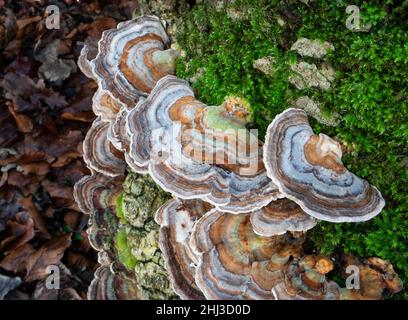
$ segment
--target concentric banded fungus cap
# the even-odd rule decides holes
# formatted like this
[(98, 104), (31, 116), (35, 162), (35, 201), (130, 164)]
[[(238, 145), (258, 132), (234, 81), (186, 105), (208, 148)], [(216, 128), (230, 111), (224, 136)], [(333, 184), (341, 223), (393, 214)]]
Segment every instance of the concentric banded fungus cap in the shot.
[(76, 202), (79, 208), (83, 213), (87, 214), (91, 214), (94, 209), (94, 193), (96, 189), (104, 189), (108, 188), (112, 185), (117, 185), (117, 179), (113, 179), (109, 177), (103, 175), (99, 173), (94, 173), (89, 176), (85, 176), (78, 181), (74, 186), (73, 194)]
[(302, 110), (290, 108), (277, 116), (268, 128), (264, 150), (264, 160), (268, 175), (279, 188), (284, 195), (298, 204), (305, 212), (318, 219), (334, 222), (352, 222), (365, 221), (374, 217), (381, 211), (384, 205), (384, 201), (380, 193), (376, 188), (347, 170), (341, 161), (342, 153), (340, 145), (335, 141), (323, 134), (315, 135), (310, 127), (306, 113)]
[(195, 284), (195, 268), (194, 263), (195, 257), (191, 257), (191, 251), (189, 247), (189, 242), (192, 229), (197, 219), (210, 210), (212, 206), (200, 200), (183, 200), (173, 199), (168, 202), (157, 211), (155, 219), (160, 226), (160, 246), (165, 262), (166, 269), (169, 273), (174, 291), (183, 299), (199, 300), (204, 298), (202, 293)]
[(119, 221), (116, 215), (116, 206), (117, 200), (121, 193), (122, 192), (121, 181), (116, 181), (116, 183), (112, 182), (103, 186), (93, 189), (92, 198), (92, 213), (90, 217), (89, 226), (87, 230), (89, 241), (93, 248), (99, 251), (106, 251), (110, 257), (116, 256), (113, 239), (117, 232), (119, 227)]
[(196, 253), (199, 259), (195, 278), (196, 283), (207, 299), (273, 299), (271, 288), (282, 280), (281, 270), (291, 254), (297, 255), (301, 250), (303, 238), (294, 238), (288, 234), (282, 236), (268, 237), (259, 236), (254, 233), (250, 221), (250, 214), (233, 214), (212, 210), (197, 221), (194, 227), (190, 243), (192, 248)]
[(99, 87), (104, 90), (109, 91), (115, 99), (129, 106), (133, 106), (140, 96), (143, 96), (150, 92), (158, 80), (164, 76), (173, 72), (174, 62), (178, 55), (176, 51), (171, 49), (165, 49), (169, 44), (169, 39), (159, 19), (153, 16), (144, 16), (137, 19), (119, 23), (116, 29), (111, 29), (104, 32), (99, 43), (99, 51), (97, 57), (92, 60), (93, 73), (97, 79)]
[(101, 266), (95, 271), (95, 276), (90, 285), (88, 289), (88, 300), (140, 300), (140, 293), (138, 289), (136, 281), (134, 276), (124, 273), (112, 273), (108, 266)]
[[(403, 283), (394, 270), (392, 265), (389, 262), (376, 257), (369, 258), (366, 260), (361, 260), (351, 255), (347, 255), (344, 260), (344, 277), (346, 278), (354, 275), (358, 276), (359, 288), (351, 289), (342, 288), (340, 299), (349, 300), (379, 300), (384, 298), (384, 294), (395, 294), (403, 289)], [(352, 285), (356, 285), (354, 278)], [(353, 267), (355, 268), (347, 269), (349, 267)]]
[(273, 201), (266, 206), (251, 213), (251, 222), (255, 233), (265, 236), (270, 236), (283, 234), (288, 231), (295, 232), (303, 232), (313, 228), (316, 224), (316, 220), (312, 217), (303, 212), (303, 210), (294, 202), (288, 199), (284, 198)]
[(105, 122), (97, 118), (94, 121), (91, 127), (88, 131), (83, 144), (83, 157), (85, 162), (90, 169), (110, 177), (120, 176), (124, 174), (126, 166), (122, 153), (113, 147), (113, 146), (107, 138), (107, 134), (109, 127), (109, 122)]
[(245, 212), (259, 208), (280, 196), (277, 188), (267, 176), (262, 161), (262, 151), (259, 140), (245, 128), (246, 112), (241, 107), (228, 103), (221, 106), (207, 106), (194, 98), (194, 94), (187, 82), (172, 76), (167, 76), (158, 81), (148, 98), (140, 102), (130, 112), (127, 119), (127, 130), (131, 137), (130, 156), (136, 164), (142, 167), (147, 166), (152, 177), (163, 189), (182, 199), (199, 198), (216, 206), (224, 211)]
[(276, 285), (272, 290), (275, 299), (280, 300), (337, 300), (339, 297), (339, 287), (336, 283), (327, 280), (325, 275), (333, 269), (333, 263), (325, 256), (307, 255), (299, 259), (292, 260), (286, 267), (284, 271), (284, 281)]

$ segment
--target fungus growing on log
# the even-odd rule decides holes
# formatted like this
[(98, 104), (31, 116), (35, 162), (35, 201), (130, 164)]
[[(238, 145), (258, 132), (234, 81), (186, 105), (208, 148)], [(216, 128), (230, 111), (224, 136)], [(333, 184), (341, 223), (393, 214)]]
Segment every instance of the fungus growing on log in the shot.
[(195, 263), (196, 259), (189, 246), (190, 236), (194, 225), (197, 220), (208, 211), (211, 210), (212, 206), (200, 200), (185, 200), (173, 199), (168, 202), (159, 209), (156, 214), (155, 219), (160, 226), (160, 246), (165, 262), (166, 269), (169, 273), (174, 291), (183, 299), (189, 299), (193, 300), (204, 299), (203, 293), (199, 290), (195, 283)]
[[(357, 286), (357, 288), (342, 288), (336, 283), (327, 279), (325, 275), (333, 269), (333, 263), (329, 258), (321, 255), (306, 255), (299, 259), (295, 259), (284, 267), (284, 280), (276, 285), (272, 290), (274, 297), (279, 300), (378, 300), (383, 299), (385, 294), (394, 294), (402, 290), (402, 282), (389, 263), (379, 258), (370, 258), (363, 261), (356, 257), (351, 255), (344, 256), (344, 278), (349, 277), (351, 273), (357, 273), (350, 276), (353, 277), (352, 286)], [(353, 269), (349, 270), (350, 265)]]
[(251, 222), (254, 230), (257, 234), (265, 236), (270, 236), (283, 234), (288, 231), (295, 232), (304, 232), (312, 228), (316, 225), (316, 220), (312, 217), (308, 215), (294, 202), (288, 199), (284, 198), (273, 201), (266, 206), (251, 213)]
[[(85, 44), (78, 62), (82, 71), (98, 82), (98, 89), (93, 98), (93, 111), (98, 116), (84, 140), (84, 158), (93, 175), (84, 178), (74, 187), (74, 195), (81, 210), (90, 215), (89, 239), (92, 246), (98, 251), (101, 264), (89, 289), (88, 297), (102, 299), (201, 299), (376, 299), (401, 290), (402, 284), (390, 265), (377, 257), (364, 261), (346, 259), (346, 265), (353, 262), (359, 266), (361, 288), (357, 290), (342, 288), (325, 277), (334, 265), (328, 258), (320, 255), (305, 255), (302, 248), (305, 232), (316, 224), (315, 218), (335, 222), (365, 221), (379, 213), (385, 203), (377, 189), (348, 171), (341, 162), (342, 153), (338, 144), (324, 134), (314, 135), (304, 112), (297, 109), (289, 109), (278, 116), (269, 127), (264, 147), (252, 131), (246, 129), (250, 116), (248, 103), (241, 98), (229, 97), (221, 106), (208, 106), (197, 100), (187, 82), (172, 75), (177, 52), (169, 48), (170, 42), (158, 17), (146, 16), (121, 23), (116, 28), (104, 32), (97, 49), (93, 43)], [(148, 173), (152, 178), (131, 173), (123, 182), (126, 164), (135, 172)], [(176, 198), (171, 200), (165, 191), (171, 192)], [(323, 81), (331, 80), (321, 72)]]
[(74, 191), (75, 199), (80, 207), (84, 207), (90, 215), (89, 227), (87, 230), (89, 240), (92, 247), (98, 251), (98, 259), (101, 265), (95, 272), (94, 277), (88, 289), (88, 299), (99, 300), (129, 300), (140, 299), (140, 293), (138, 288), (133, 270), (127, 270), (120, 260), (115, 242), (119, 227), (119, 221), (115, 214), (116, 201), (122, 189), (121, 185), (122, 179), (112, 179), (97, 173), (90, 176), (86, 176), (79, 181), (75, 186)]
[[(109, 178), (99, 174), (95, 174), (80, 180), (75, 188), (76, 192), (76, 199), (90, 212), (90, 225), (87, 231), (91, 245), (99, 252), (99, 260), (102, 266), (108, 267), (112, 275), (104, 274), (102, 281), (98, 272), (88, 295), (94, 297), (115, 299), (116, 291), (111, 289), (107, 292), (105, 286), (112, 286), (113, 281), (124, 290), (119, 297), (124, 297), (123, 292), (131, 289), (126, 286), (136, 285), (139, 299), (172, 299), (176, 297), (171, 287), (169, 277), (164, 267), (164, 261), (159, 248), (159, 227), (154, 221), (154, 212), (169, 199), (169, 195), (159, 189), (149, 177), (135, 174), (129, 174), (126, 179), (120, 178)], [(133, 300), (134, 295), (126, 297)], [(121, 282), (131, 281), (131, 284)], [(102, 290), (101, 294), (95, 291)]]
[[(168, 74), (174, 73), (175, 60), (178, 56), (178, 51), (169, 48), (169, 40), (158, 17), (151, 16), (144, 16), (137, 19), (119, 23), (116, 28), (105, 31), (97, 46), (91, 41), (86, 42), (77, 63), (85, 75), (97, 81), (98, 89), (93, 98), (93, 111), (103, 121), (110, 122), (105, 125), (108, 139), (112, 144), (114, 148), (125, 153), (124, 159), (135, 172), (145, 173), (147, 169), (136, 165), (128, 155), (128, 139), (125, 129), (125, 114), (135, 106), (140, 97), (145, 96), (149, 93), (159, 79)], [(103, 174), (109, 175), (116, 174), (106, 172), (101, 168)], [(119, 173), (122, 166), (117, 166)], [(115, 154), (116, 150), (111, 152)]]
[(151, 90), (159, 79), (166, 75), (174, 72), (174, 63), (178, 55), (177, 51), (169, 48), (169, 39), (159, 19), (153, 16), (143, 16), (135, 20), (130, 20), (118, 24), (117, 28), (104, 31), (99, 42), (98, 54), (91, 62), (93, 73), (98, 83), (98, 87), (109, 92), (115, 100), (131, 107), (138, 101), (139, 97), (147, 95)]
[(341, 161), (342, 153), (340, 145), (329, 137), (323, 134), (315, 135), (310, 127), (306, 113), (302, 110), (290, 108), (277, 116), (268, 128), (264, 148), (264, 161), (268, 175), (284, 195), (295, 202), (308, 214), (318, 219), (333, 222), (355, 222), (368, 220), (380, 213), (384, 205), (384, 200), (378, 190), (367, 182), (348, 171)]
[(163, 189), (182, 199), (199, 198), (216, 206), (224, 211), (239, 212), (250, 211), (261, 207), (281, 196), (277, 188), (267, 176), (262, 161), (262, 151), (259, 140), (244, 127), (249, 113), (241, 106), (228, 101), (221, 106), (207, 106), (194, 98), (194, 94), (187, 82), (171, 75), (160, 79), (146, 100), (141, 101), (129, 113), (126, 124), (131, 140), (129, 155), (137, 165), (143, 167), (148, 166), (150, 175)]
[(147, 173), (147, 166), (141, 166), (137, 165), (129, 155), (130, 140), (130, 136), (126, 129), (126, 121), (129, 110), (125, 105), (120, 110), (116, 115), (115, 120), (110, 124), (109, 129), (107, 136), (109, 140), (117, 150), (121, 150), (124, 154), (124, 156), (126, 163), (134, 172), (139, 173)]
[[(271, 288), (282, 280), (280, 270), (291, 254), (298, 255), (301, 250), (303, 238), (294, 238), (289, 233), (282, 236), (268, 237), (260, 236), (254, 233), (250, 221), (250, 214), (233, 214), (212, 210), (199, 219), (194, 227), (190, 243), (198, 258), (195, 279), (197, 285), (208, 299), (273, 299)], [(283, 262), (278, 259), (281, 252), (284, 257)]]
[(89, 224), (87, 231), (90, 243), (95, 250), (107, 252), (110, 257), (115, 257), (116, 255), (114, 240), (116, 234), (119, 226), (119, 221), (115, 214), (115, 209), (117, 198), (120, 194), (122, 190), (121, 181), (116, 181), (116, 183), (112, 182), (104, 186), (100, 185), (97, 187), (92, 189), (92, 211), (90, 215)]
[(87, 134), (83, 143), (83, 157), (85, 162), (90, 169), (110, 177), (120, 176), (124, 174), (126, 165), (123, 159), (123, 154), (113, 146), (106, 136), (109, 128), (109, 122), (105, 122), (97, 118), (93, 123)]

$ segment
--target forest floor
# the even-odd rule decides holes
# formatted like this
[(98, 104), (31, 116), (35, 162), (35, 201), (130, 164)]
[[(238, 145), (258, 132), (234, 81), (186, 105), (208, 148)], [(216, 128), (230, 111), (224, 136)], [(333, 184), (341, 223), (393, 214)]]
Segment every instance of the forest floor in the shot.
[[(0, 299), (4, 296), (7, 287), (19, 287), (7, 294), (6, 299), (86, 299), (86, 292), (97, 264), (97, 256), (89, 244), (86, 232), (88, 217), (82, 214), (75, 203), (72, 193), (74, 183), (89, 172), (82, 159), (82, 141), (94, 117), (91, 100), (97, 85), (81, 73), (76, 64), (78, 56), (86, 38), (99, 39), (103, 30), (115, 27), (118, 21), (129, 20), (138, 3), (134, 1), (18, 1), (0, 0), (0, 164), (1, 168), (0, 193)], [(56, 265), (61, 276), (60, 290), (47, 290), (46, 278), (55, 271), (46, 267)], [(60, 10), (59, 28), (47, 29), (46, 20), (53, 12), (47, 12), (47, 5), (57, 5)]]

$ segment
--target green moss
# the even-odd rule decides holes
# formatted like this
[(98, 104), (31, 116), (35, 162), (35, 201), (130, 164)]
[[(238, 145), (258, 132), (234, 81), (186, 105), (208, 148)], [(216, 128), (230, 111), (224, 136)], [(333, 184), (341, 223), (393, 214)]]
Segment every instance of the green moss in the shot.
[(128, 243), (128, 237), (127, 232), (123, 229), (119, 229), (116, 234), (115, 237), (115, 246), (117, 253), (119, 261), (129, 270), (134, 270), (134, 269), (136, 265), (136, 258), (132, 255), (131, 250), (131, 248)]
[(126, 223), (126, 220), (123, 211), (122, 206), (123, 208), (123, 193), (119, 195), (116, 200), (116, 215), (119, 219), (121, 223)]
[[(328, 115), (335, 111), (340, 114), (340, 124), (332, 129), (311, 119), (311, 124), (316, 133), (323, 132), (355, 146), (354, 151), (342, 157), (345, 165), (356, 174), (366, 179), (380, 190), (386, 200), (386, 207), (380, 215), (369, 222), (352, 224), (341, 224), (321, 223), (309, 233), (317, 250), (330, 254), (335, 250), (354, 253), (363, 257), (378, 256), (391, 262), (405, 283), (408, 283), (408, 166), (402, 163), (408, 158), (408, 23), (408, 1), (353, 1), (360, 9), (363, 24), (371, 23), (372, 27), (369, 33), (352, 32), (345, 27), (347, 1), (312, 1), (309, 6), (298, 1), (236, 0), (232, 6), (245, 13), (242, 20), (231, 19), (224, 10), (217, 10), (207, 4), (200, 4), (184, 15), (178, 28), (177, 42), (186, 52), (186, 57), (179, 60), (177, 66), (177, 76), (190, 80), (201, 69), (206, 70), (193, 84), (198, 99), (210, 105), (220, 105), (226, 96), (233, 94), (245, 97), (251, 105), (254, 120), (250, 126), (259, 129), (260, 138), (264, 136), (266, 127), (276, 115), (288, 107), (293, 99), (306, 95), (320, 102), (324, 113)], [(289, 64), (302, 60), (319, 65), (322, 61), (308, 58), (304, 59), (289, 50), (292, 44), (300, 37), (330, 41), (336, 49), (323, 58), (337, 70), (336, 78), (332, 85), (332, 90), (325, 92), (315, 89), (296, 90), (287, 80), (289, 75)], [(275, 61), (273, 74), (268, 76), (253, 68), (253, 61), (266, 56), (272, 57)], [(278, 24), (278, 16), (286, 22), (283, 27)], [(408, 293), (402, 293), (396, 298), (408, 298)]]

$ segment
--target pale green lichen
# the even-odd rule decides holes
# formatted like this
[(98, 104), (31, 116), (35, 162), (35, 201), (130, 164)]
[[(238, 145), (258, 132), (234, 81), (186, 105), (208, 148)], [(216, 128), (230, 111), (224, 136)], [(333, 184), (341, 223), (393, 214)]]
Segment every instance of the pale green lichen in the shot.
[[(157, 226), (154, 221), (149, 221), (143, 229), (138, 229), (137, 232), (133, 231), (130, 235), (129, 239), (132, 249), (132, 253), (138, 262), (143, 262), (147, 261), (154, 260), (155, 254), (159, 249), (159, 245), (158, 241), (159, 237), (159, 231)], [(159, 261), (153, 261), (157, 263)]]
[(164, 73), (167, 74), (174, 74), (175, 72), (175, 64), (177, 59), (180, 55), (181, 54), (177, 51), (173, 49), (168, 49), (163, 51), (159, 50), (155, 51), (152, 56), (153, 63)]
[(237, 122), (227, 119), (224, 114), (225, 110), (221, 107), (217, 106), (210, 106), (206, 108), (205, 121), (209, 128), (210, 127), (216, 129), (222, 130), (224, 131), (230, 129), (237, 130), (244, 129), (245, 127), (243, 123)]
[(124, 192), (122, 201), (121, 202), (121, 206), (118, 211), (120, 211), (127, 223), (139, 228), (143, 227), (146, 221), (154, 219), (154, 215), (158, 208), (170, 198), (169, 194), (165, 192), (156, 185), (150, 177), (131, 173), (127, 177), (123, 185)]
[(149, 262), (137, 264), (135, 270), (137, 277), (138, 285), (143, 299), (152, 299), (156, 300), (169, 299), (175, 299), (176, 297), (170, 283), (168, 274), (163, 266), (164, 263), (160, 253), (160, 263)]

